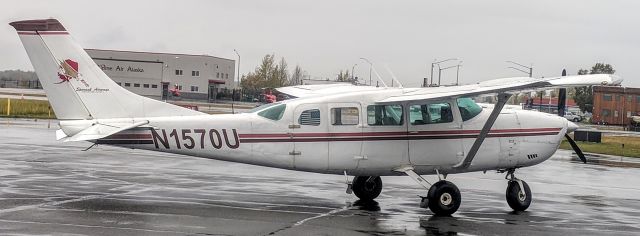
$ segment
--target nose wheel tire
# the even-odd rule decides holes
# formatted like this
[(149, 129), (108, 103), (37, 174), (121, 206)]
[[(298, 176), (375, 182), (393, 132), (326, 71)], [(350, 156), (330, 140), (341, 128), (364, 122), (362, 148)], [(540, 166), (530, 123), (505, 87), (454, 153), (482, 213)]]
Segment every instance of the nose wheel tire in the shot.
[(522, 191), (520, 185), (517, 180), (513, 180), (508, 182), (508, 186), (506, 192), (506, 199), (509, 206), (515, 211), (524, 211), (530, 206), (532, 199), (532, 195), (530, 189), (528, 185), (525, 181), (520, 180), (525, 191)]
[(428, 206), (431, 211), (436, 215), (441, 216), (449, 216), (457, 211), (461, 203), (461, 195), (459, 190), (456, 185), (448, 181), (442, 180), (437, 182), (431, 186), (428, 192)]
[(356, 176), (353, 180), (352, 184), (352, 189), (354, 194), (360, 199), (364, 201), (369, 201), (374, 199), (380, 195), (382, 188), (382, 182), (380, 176)]

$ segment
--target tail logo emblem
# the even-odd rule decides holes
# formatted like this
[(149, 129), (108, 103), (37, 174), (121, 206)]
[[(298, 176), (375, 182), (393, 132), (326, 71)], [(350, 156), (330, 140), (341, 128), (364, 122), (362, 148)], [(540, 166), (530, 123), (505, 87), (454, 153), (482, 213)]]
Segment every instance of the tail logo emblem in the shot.
[(66, 60), (60, 62), (59, 70), (58, 75), (61, 81), (55, 84), (65, 83), (63, 82), (69, 82), (72, 78), (77, 79), (79, 74), (78, 71), (78, 64), (77, 62), (70, 59), (66, 59)]

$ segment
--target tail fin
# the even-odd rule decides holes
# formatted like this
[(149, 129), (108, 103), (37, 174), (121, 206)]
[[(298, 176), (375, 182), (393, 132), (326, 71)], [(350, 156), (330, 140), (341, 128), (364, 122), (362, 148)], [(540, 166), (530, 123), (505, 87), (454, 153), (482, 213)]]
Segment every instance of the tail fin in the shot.
[(90, 119), (179, 116), (204, 115), (202, 113), (137, 95), (119, 86), (108, 77), (73, 39), (59, 21), (55, 19), (48, 19), (44, 20), (37, 20), (19, 21), (10, 23), (17, 31), (41, 83), (58, 118), (64, 120)]

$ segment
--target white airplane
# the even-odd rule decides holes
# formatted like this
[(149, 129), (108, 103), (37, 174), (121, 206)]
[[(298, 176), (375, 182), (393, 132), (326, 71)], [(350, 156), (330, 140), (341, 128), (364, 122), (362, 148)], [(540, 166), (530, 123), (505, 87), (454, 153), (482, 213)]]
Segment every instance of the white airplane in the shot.
[[(57, 138), (64, 141), (89, 141), (94, 143), (164, 152), (285, 169), (320, 173), (346, 175), (347, 193), (353, 193), (362, 200), (373, 200), (380, 194), (382, 187), (381, 176), (408, 175), (429, 192), (421, 200), (421, 207), (427, 207), (436, 215), (449, 215), (456, 212), (461, 202), (461, 194), (457, 186), (446, 180), (447, 175), (457, 173), (495, 170), (506, 175), (507, 183), (506, 200), (513, 210), (522, 211), (528, 208), (532, 199), (532, 193), (526, 182), (514, 177), (515, 169), (536, 165), (550, 158), (555, 152), (566, 134), (576, 129), (576, 125), (561, 117), (533, 111), (502, 109), (511, 95), (518, 92), (544, 88), (596, 85), (618, 85), (622, 79), (608, 75), (587, 75), (538, 79), (532, 78), (512, 78), (492, 80), (464, 86), (427, 88), (385, 88), (337, 85), (283, 87), (278, 90), (297, 98), (260, 107), (244, 114), (209, 115), (133, 94), (114, 83), (73, 39), (62, 25), (55, 19), (20, 21), (10, 23), (17, 31), (60, 123), (61, 129), (56, 132)], [(479, 106), (470, 98), (482, 95), (497, 95), (498, 101), (494, 106)], [(438, 182), (431, 183), (420, 175), (437, 175)], [(568, 138), (583, 161), (584, 157), (573, 141)]]

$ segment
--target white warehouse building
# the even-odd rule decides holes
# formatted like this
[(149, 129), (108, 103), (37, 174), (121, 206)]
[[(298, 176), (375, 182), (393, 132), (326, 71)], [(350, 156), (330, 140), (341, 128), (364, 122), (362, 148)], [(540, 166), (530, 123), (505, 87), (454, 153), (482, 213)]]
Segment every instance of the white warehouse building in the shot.
[(161, 100), (172, 99), (171, 91), (176, 85), (180, 94), (180, 99), (186, 99), (208, 101), (215, 101), (219, 93), (228, 93), (236, 88), (235, 77), (235, 60), (205, 55), (196, 55), (164, 53), (108, 50), (92, 49), (86, 49), (87, 53), (108, 76), (118, 84), (128, 90), (140, 95)]

